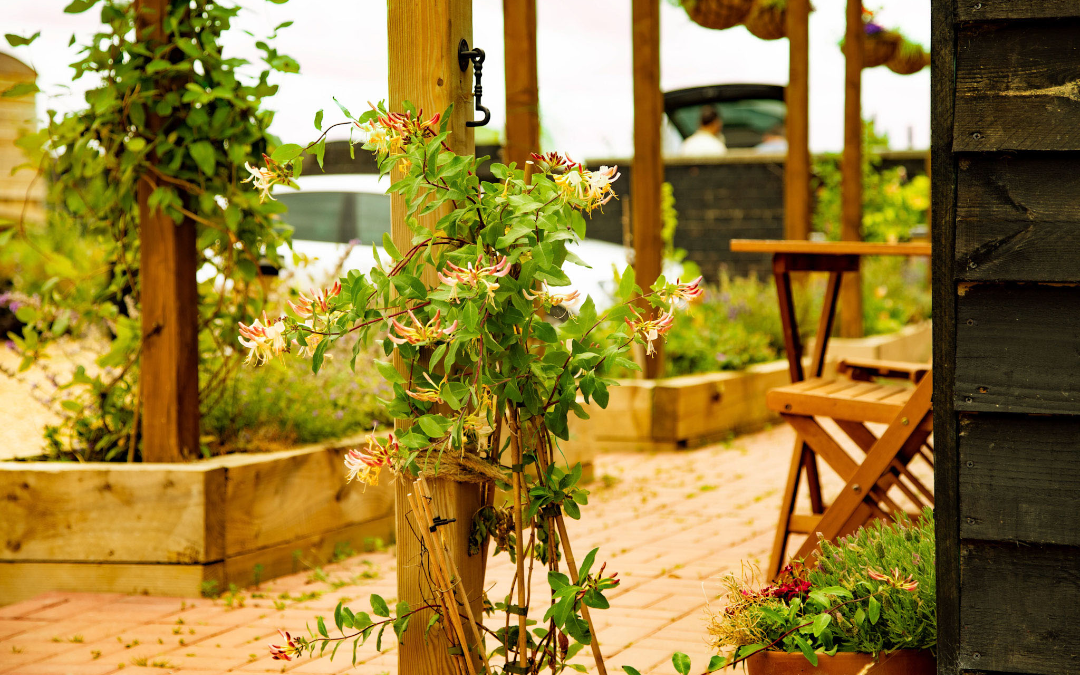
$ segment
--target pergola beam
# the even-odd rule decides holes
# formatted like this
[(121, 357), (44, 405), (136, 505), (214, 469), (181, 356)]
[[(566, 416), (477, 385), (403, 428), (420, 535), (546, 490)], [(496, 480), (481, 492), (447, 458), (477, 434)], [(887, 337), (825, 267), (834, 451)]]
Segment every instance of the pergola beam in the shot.
[[(845, 57), (844, 146), (841, 169), (842, 175), (841, 202), (841, 239), (845, 241), (860, 241), (862, 237), (862, 130), (861, 107), (861, 74), (863, 66), (865, 45), (865, 31), (862, 16), (862, 0), (848, 0), (846, 18)], [(846, 274), (842, 283), (840, 299), (841, 310), (840, 333), (842, 337), (862, 337), (863, 331), (861, 277), (859, 273)]]
[(789, 42), (789, 80), (785, 94), (787, 110), (786, 127), (788, 149), (785, 167), (785, 239), (807, 239), (810, 230), (811, 208), (810, 188), (811, 166), (809, 143), (809, 0), (789, 0), (787, 10), (787, 34)]
[(540, 151), (540, 139), (536, 29), (536, 0), (503, 0), (504, 24), (504, 54), (506, 97), (506, 124), (505, 163), (516, 162), (519, 168), (523, 168), (531, 153)]

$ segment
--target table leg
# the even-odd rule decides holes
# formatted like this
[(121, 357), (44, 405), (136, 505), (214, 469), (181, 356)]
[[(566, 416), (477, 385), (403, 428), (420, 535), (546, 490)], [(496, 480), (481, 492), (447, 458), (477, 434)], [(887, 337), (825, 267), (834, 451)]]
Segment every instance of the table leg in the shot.
[(813, 359), (811, 369), (812, 377), (821, 377), (824, 369), (827, 346), (829, 341), (834, 321), (841, 286), (842, 272), (830, 272), (817, 331)]
[(787, 271), (785, 261), (779, 253), (774, 259), (774, 273), (779, 303), (779, 309), (791, 381), (795, 383), (804, 379), (802, 363), (802, 350), (795, 311), (791, 285), (790, 273)]

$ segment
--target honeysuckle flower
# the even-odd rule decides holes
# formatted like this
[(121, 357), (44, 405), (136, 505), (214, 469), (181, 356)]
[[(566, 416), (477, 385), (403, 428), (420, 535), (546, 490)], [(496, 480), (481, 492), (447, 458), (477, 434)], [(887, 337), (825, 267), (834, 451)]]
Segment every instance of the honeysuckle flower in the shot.
[(430, 387), (419, 387), (414, 390), (406, 390), (405, 393), (410, 397), (416, 400), (434, 403), (444, 403), (440, 393), (440, 385), (433, 381), (428, 373), (424, 373), (424, 377), (427, 381)]
[(494, 294), (500, 285), (492, 279), (506, 276), (510, 270), (510, 264), (508, 258), (504, 255), (492, 265), (482, 266), (482, 252), (478, 257), (476, 263), (469, 263), (464, 269), (450, 262), (446, 263), (443, 271), (438, 272), (438, 277), (441, 283), (446, 284), (450, 289), (450, 299), (457, 299), (459, 287), (465, 287), (471, 291), (483, 287), (487, 295), (488, 301), (494, 303)]
[(286, 185), (294, 186), (289, 174), (268, 156), (263, 153), (263, 159), (266, 164), (266, 168), (255, 167), (249, 163), (245, 163), (245, 168), (250, 174), (248, 178), (241, 181), (245, 183), (250, 182), (260, 193), (260, 203), (264, 203), (268, 199), (276, 201), (271, 192), (273, 185), (280, 183)]
[(684, 284), (677, 280), (673, 287), (667, 289), (657, 294), (660, 298), (666, 301), (675, 300), (682, 300), (691, 301), (704, 295), (704, 289), (700, 286), (703, 278), (700, 276), (692, 281)]
[(899, 568), (894, 568), (891, 574), (880, 572), (871, 567), (867, 567), (867, 575), (872, 579), (885, 582), (897, 589), (912, 592), (918, 589), (918, 583), (911, 574), (901, 579)]
[(351, 449), (346, 455), (344, 462), (347, 472), (348, 481), (357, 480), (368, 485), (376, 485), (382, 468), (390, 465), (394, 455), (398, 452), (399, 444), (393, 433), (389, 433), (386, 445), (380, 443), (372, 432), (368, 437), (368, 447), (363, 451), (356, 449)]
[(577, 291), (561, 294), (557, 294), (551, 293), (550, 289), (545, 282), (539, 291), (534, 293), (527, 290), (522, 293), (528, 300), (539, 300), (542, 304), (550, 306), (568, 305), (576, 300), (580, 297), (580, 293)]
[[(436, 312), (433, 318), (425, 324), (421, 323), (411, 309), (407, 311), (413, 322), (414, 327), (406, 327), (394, 317), (389, 320), (391, 330), (386, 336), (395, 344), (402, 345), (407, 343), (415, 345), (422, 345), (441, 340), (452, 335), (459, 325), (457, 320), (445, 328), (441, 327), (441, 310)], [(396, 336), (393, 331), (397, 332)]]
[(582, 208), (588, 212), (607, 203), (614, 195), (610, 185), (620, 177), (617, 166), (609, 167), (603, 166), (597, 171), (589, 171), (580, 165), (569, 168), (567, 173), (553, 177), (564, 198), (583, 201)]
[[(313, 356), (317, 347), (324, 337), (323, 335), (314, 332), (309, 334), (304, 338), (305, 342), (303, 346), (294, 339), (292, 343), (299, 348), (297, 354), (302, 358), (309, 358)], [(326, 354), (323, 358), (328, 358), (332, 355)]]
[(289, 633), (279, 630), (279, 634), (285, 639), (286, 645), (284, 647), (272, 644), (268, 646), (273, 660), (282, 660), (291, 661), (293, 655), (299, 655), (301, 650)]
[(261, 323), (258, 318), (250, 325), (239, 322), (240, 337), (238, 338), (241, 345), (250, 350), (244, 364), (262, 365), (272, 358), (285, 352), (287, 347), (284, 335), (285, 327), (281, 319), (270, 325), (264, 311)]
[(530, 154), (531, 160), (536, 163), (543, 164), (547, 170), (565, 167), (570, 168), (578, 167), (583, 168), (581, 164), (574, 161), (567, 155), (564, 155), (553, 151), (541, 154), (535, 153)]
[(655, 353), (654, 341), (658, 339), (669, 331), (673, 325), (673, 313), (664, 310), (654, 319), (645, 319), (634, 311), (634, 320), (627, 318), (625, 320), (635, 334), (643, 338), (647, 345), (647, 356)]
[(341, 290), (341, 286), (339, 282), (335, 282), (332, 286), (321, 292), (316, 292), (315, 289), (309, 289), (310, 298), (299, 292), (298, 302), (287, 301), (289, 305), (298, 316), (305, 317), (310, 317), (316, 309), (324, 313), (329, 313), (329, 301), (340, 294)]

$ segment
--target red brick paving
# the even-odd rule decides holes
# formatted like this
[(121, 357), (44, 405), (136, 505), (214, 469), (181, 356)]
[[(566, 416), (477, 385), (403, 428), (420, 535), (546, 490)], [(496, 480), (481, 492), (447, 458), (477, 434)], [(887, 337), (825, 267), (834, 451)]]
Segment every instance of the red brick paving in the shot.
[[(731, 443), (675, 453), (605, 455), (598, 458), (591, 502), (583, 521), (567, 523), (578, 558), (599, 545), (599, 558), (621, 574), (622, 584), (610, 594), (611, 610), (593, 612), (601, 645), (611, 673), (628, 664), (655, 675), (674, 673), (669, 659), (675, 650), (691, 654), (695, 665), (704, 665), (710, 654), (702, 624), (706, 603), (718, 599), (718, 577), (739, 569), (742, 560), (766, 562), (794, 436), (788, 427), (782, 426), (736, 439)], [(214, 600), (144, 597), (109, 594), (50, 593), (0, 610), (0, 675), (154, 675), (189, 671), (194, 674), (287, 672), (328, 675), (349, 671), (362, 675), (397, 672), (392, 643), (381, 655), (371, 645), (360, 647), (356, 669), (344, 649), (333, 662), (328, 658), (283, 662), (270, 660), (266, 647), (280, 628), (302, 633), (317, 614), (330, 615), (340, 597), (353, 597), (360, 606), (372, 592), (390, 599), (396, 594), (392, 551), (356, 557), (324, 568), (337, 589), (304, 573), (278, 579), (232, 597)], [(491, 599), (505, 596), (514, 568), (505, 554), (490, 561), (487, 580)], [(543, 574), (536, 574), (533, 591), (538, 595), (547, 591)], [(587, 648), (575, 660), (591, 666)]]

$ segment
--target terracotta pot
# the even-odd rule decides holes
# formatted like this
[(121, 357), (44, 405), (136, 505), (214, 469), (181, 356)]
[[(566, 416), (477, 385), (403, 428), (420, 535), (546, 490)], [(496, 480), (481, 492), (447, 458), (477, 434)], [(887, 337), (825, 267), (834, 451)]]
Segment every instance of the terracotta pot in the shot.
[(786, 3), (768, 2), (764, 0), (756, 0), (744, 21), (744, 24), (750, 33), (763, 40), (773, 40), (782, 38), (786, 36)]
[(865, 36), (864, 49), (863, 68), (870, 68), (884, 65), (897, 51), (902, 38), (898, 33), (886, 31)]
[(684, 0), (683, 6), (692, 20), (701, 26), (713, 29), (726, 29), (742, 23), (750, 11), (754, 0)]
[(930, 55), (919, 45), (905, 41), (900, 44), (895, 53), (886, 63), (887, 67), (895, 73), (903, 75), (915, 74), (930, 64)]
[(876, 662), (873, 655), (854, 653), (838, 653), (834, 656), (818, 655), (818, 666), (814, 668), (801, 653), (788, 653), (771, 651), (759, 652), (746, 660), (748, 675), (936, 675), (936, 659), (929, 650), (900, 650), (886, 654), (881, 654)]

